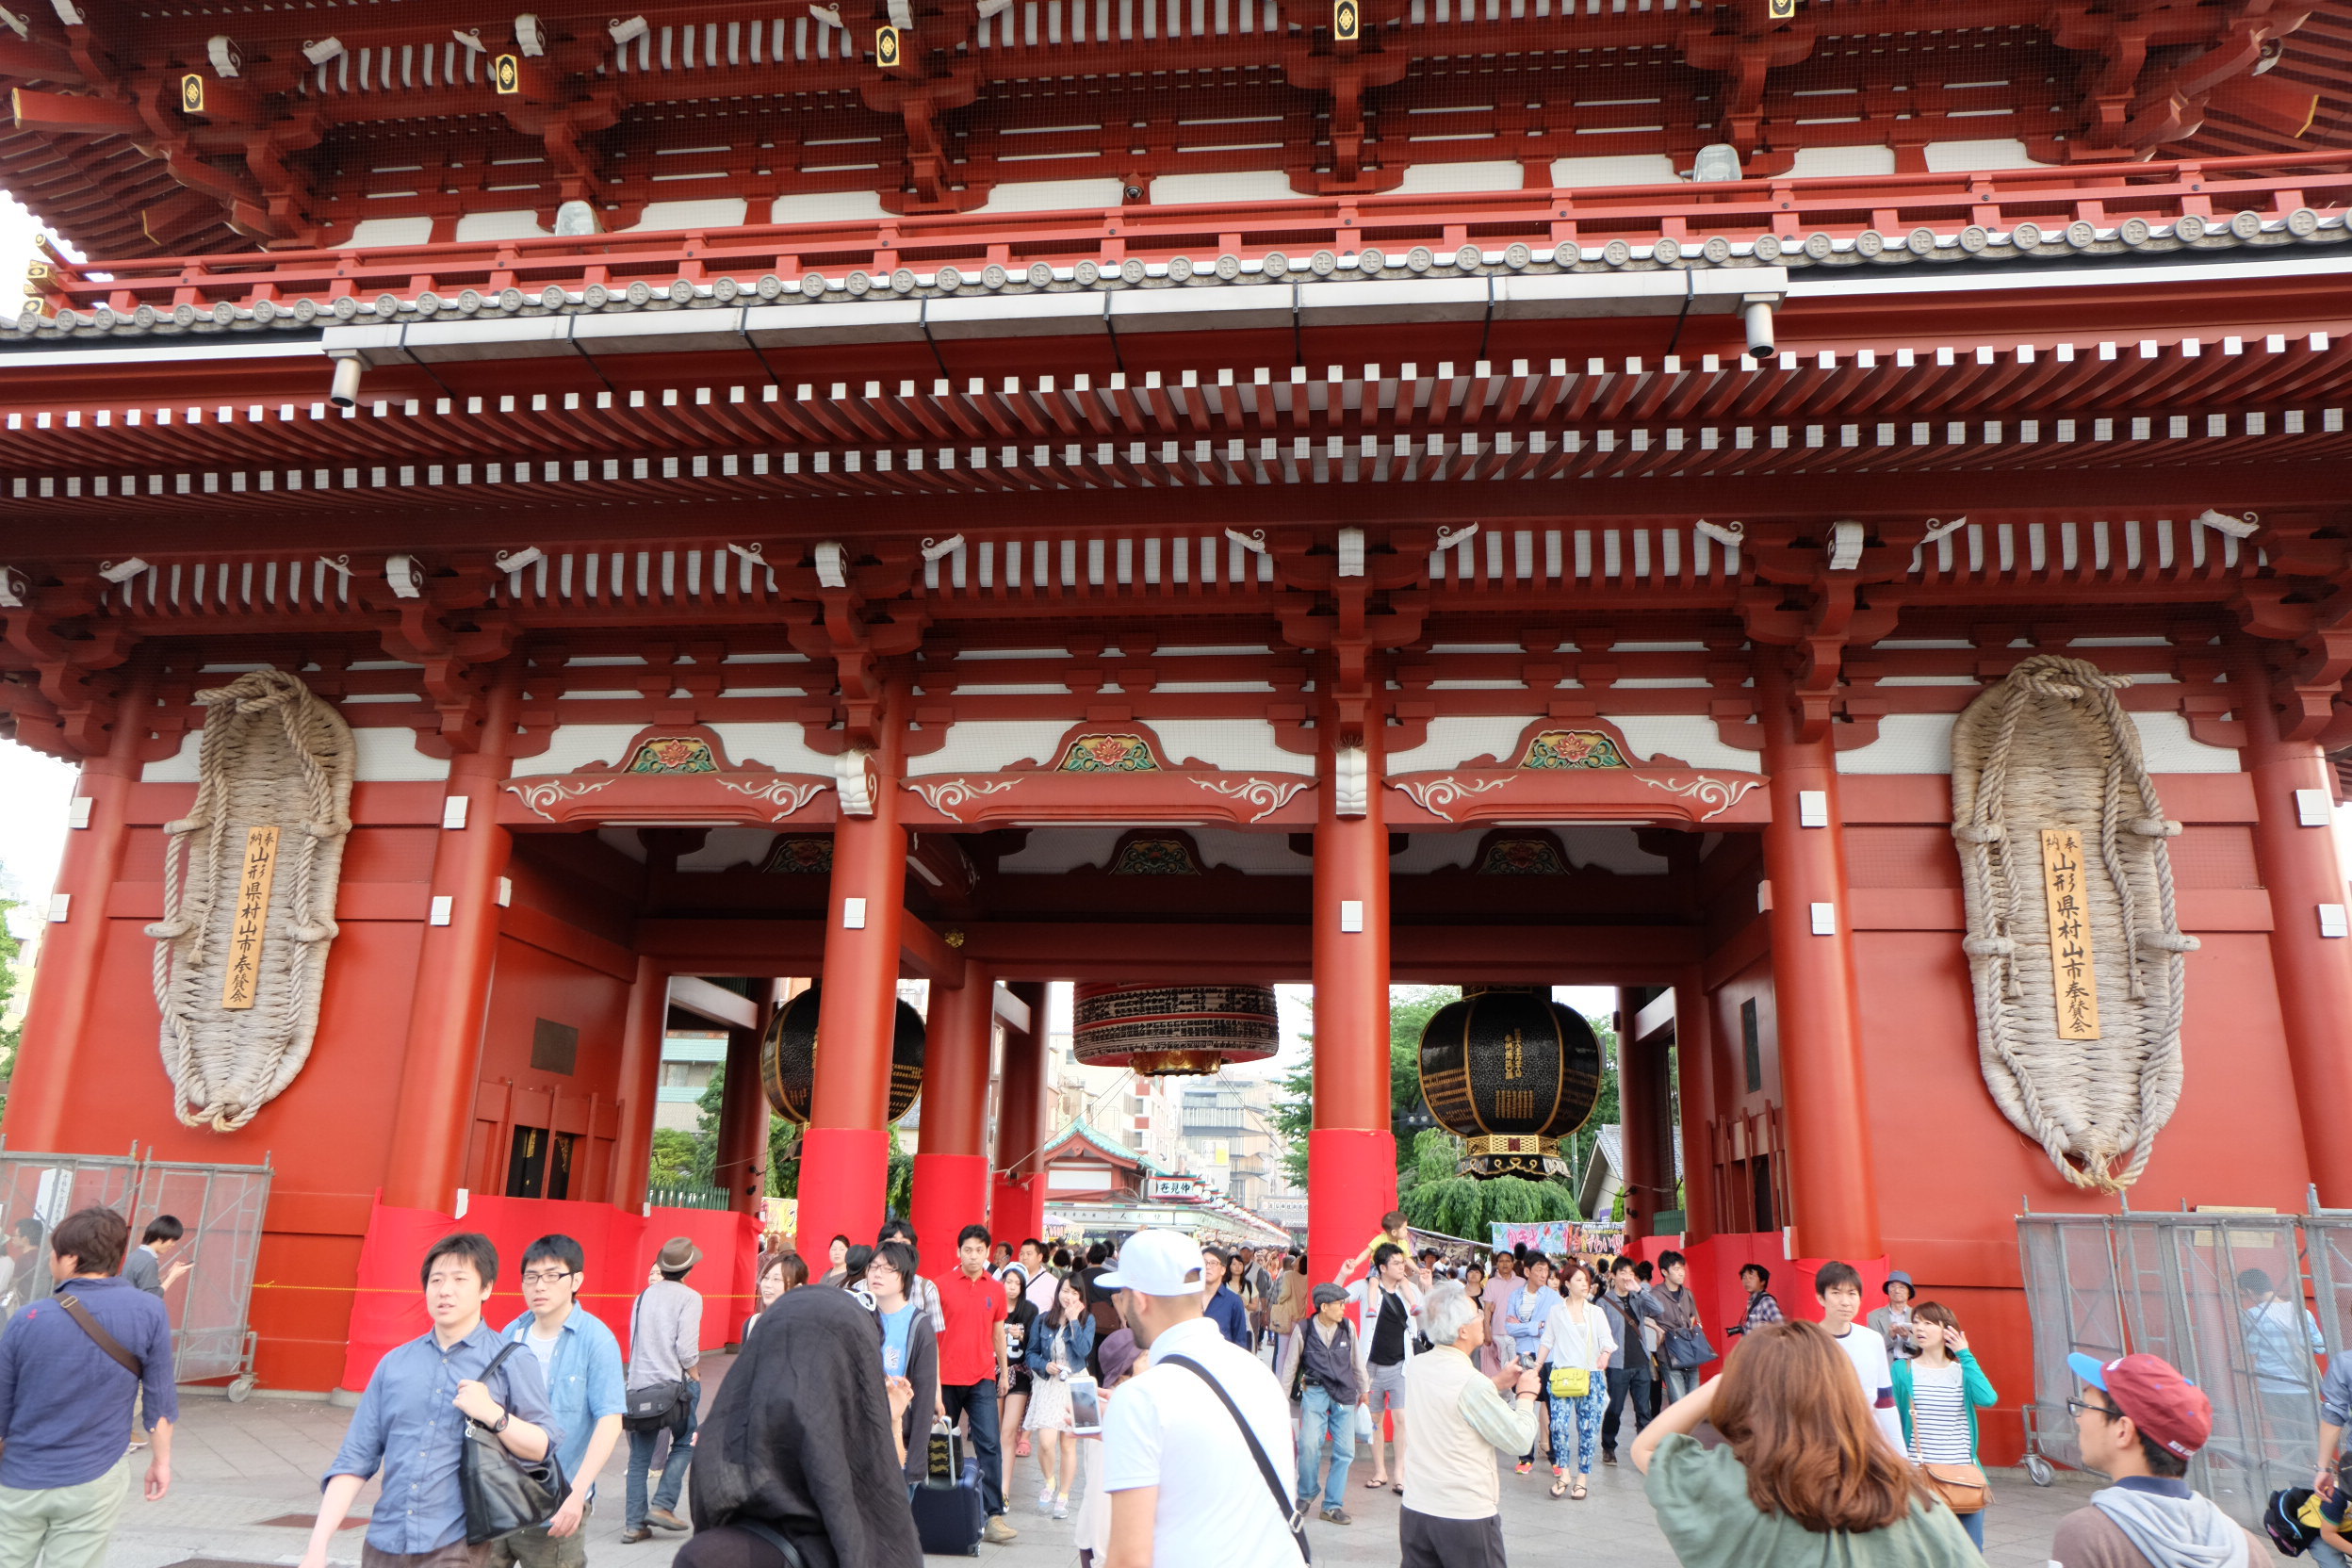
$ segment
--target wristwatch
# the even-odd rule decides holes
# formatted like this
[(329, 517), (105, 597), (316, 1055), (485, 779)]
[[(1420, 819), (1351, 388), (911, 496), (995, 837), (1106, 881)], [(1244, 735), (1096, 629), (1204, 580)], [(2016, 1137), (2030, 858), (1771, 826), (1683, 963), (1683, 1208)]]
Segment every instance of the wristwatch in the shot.
[(508, 1427), (511, 1420), (511, 1410), (502, 1409), (500, 1416), (496, 1423), (487, 1425), (486, 1429), (495, 1434), (502, 1433)]

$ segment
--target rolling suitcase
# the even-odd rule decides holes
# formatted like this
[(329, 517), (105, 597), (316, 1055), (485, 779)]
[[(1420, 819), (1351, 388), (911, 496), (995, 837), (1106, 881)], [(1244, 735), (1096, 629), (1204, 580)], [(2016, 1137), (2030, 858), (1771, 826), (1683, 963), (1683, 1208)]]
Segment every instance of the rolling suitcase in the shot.
[(986, 1517), (978, 1485), (962, 1482), (943, 1486), (926, 1480), (914, 1490), (912, 1508), (922, 1548), (926, 1555), (958, 1555), (978, 1557)]
[(927, 1555), (978, 1555), (986, 1513), (977, 1484), (976, 1461), (964, 1457), (961, 1439), (949, 1423), (937, 1422), (929, 1434), (925, 1480), (915, 1488), (912, 1506), (923, 1551)]

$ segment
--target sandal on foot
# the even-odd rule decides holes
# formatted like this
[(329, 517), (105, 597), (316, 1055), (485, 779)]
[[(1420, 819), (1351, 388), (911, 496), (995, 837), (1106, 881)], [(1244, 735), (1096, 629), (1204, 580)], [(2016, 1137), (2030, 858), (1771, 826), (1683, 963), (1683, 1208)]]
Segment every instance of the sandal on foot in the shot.
[(1365, 1480), (1364, 1484), (1366, 1490), (1378, 1490), (1387, 1486), (1389, 1483), (1385, 1477), (1377, 1477)]
[(1580, 1478), (1574, 1484), (1570, 1490), (1569, 1494), (1572, 1500), (1584, 1500), (1588, 1494), (1585, 1481)]
[(1564, 1477), (1556, 1475), (1550, 1486), (1550, 1495), (1555, 1499), (1566, 1496), (1568, 1490), (1568, 1484)]

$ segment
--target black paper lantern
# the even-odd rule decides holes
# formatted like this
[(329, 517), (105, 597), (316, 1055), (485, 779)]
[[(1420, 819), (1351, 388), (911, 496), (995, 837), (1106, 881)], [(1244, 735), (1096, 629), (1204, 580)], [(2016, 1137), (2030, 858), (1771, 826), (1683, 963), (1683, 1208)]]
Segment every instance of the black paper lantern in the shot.
[(1519, 1176), (1540, 1179), (1568, 1173), (1558, 1144), (1583, 1125), (1597, 1100), (1601, 1070), (1601, 1048), (1588, 1021), (1576, 1011), (1551, 1000), (1548, 988), (1534, 986), (1464, 986), (1462, 999), (1442, 1007), (1426, 1024), (1418, 1051), (1422, 1098), (1437, 1122), (1467, 1142), (1460, 1173), (1481, 1178)]
[[(821, 984), (813, 984), (774, 1015), (763, 1037), (760, 1065), (762, 1086), (773, 1110), (788, 1120), (805, 1125), (810, 1120), (821, 1001)], [(912, 1107), (923, 1086), (926, 1025), (923, 1017), (908, 1002), (896, 1002), (888, 1121), (896, 1122)]]

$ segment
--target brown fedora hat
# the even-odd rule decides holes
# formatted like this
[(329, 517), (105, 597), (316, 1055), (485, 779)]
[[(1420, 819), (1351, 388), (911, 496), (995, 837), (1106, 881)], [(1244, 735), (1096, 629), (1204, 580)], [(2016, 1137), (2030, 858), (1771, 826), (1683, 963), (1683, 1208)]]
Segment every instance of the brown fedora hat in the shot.
[(691, 1268), (701, 1261), (704, 1252), (688, 1237), (682, 1235), (672, 1238), (663, 1246), (658, 1259), (658, 1266), (665, 1272), (676, 1272)]

